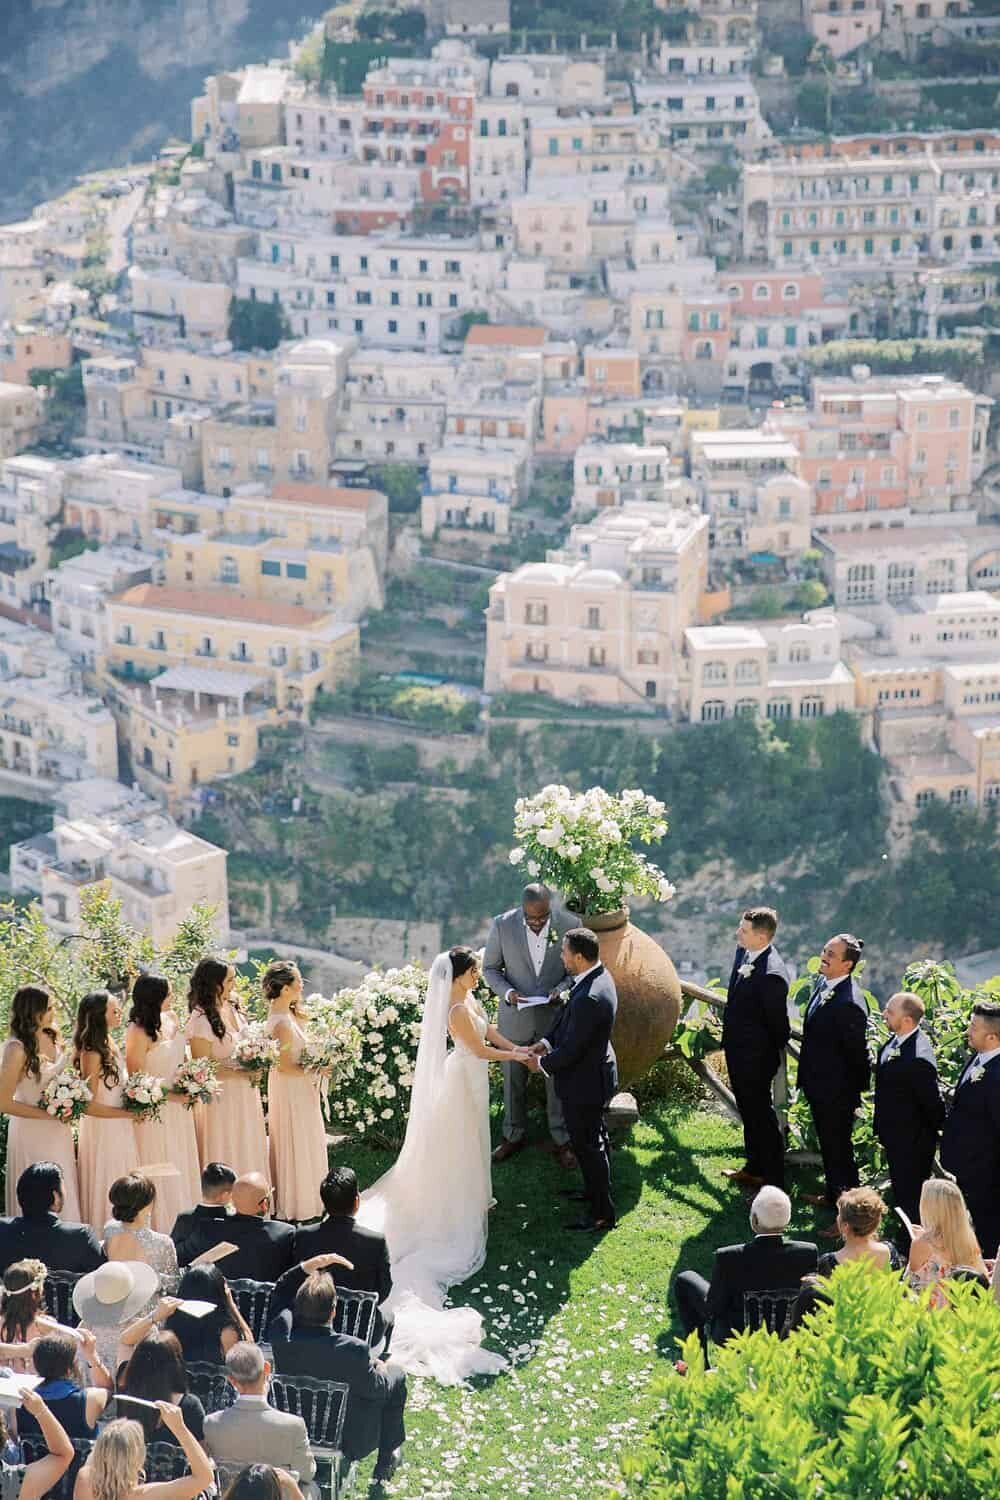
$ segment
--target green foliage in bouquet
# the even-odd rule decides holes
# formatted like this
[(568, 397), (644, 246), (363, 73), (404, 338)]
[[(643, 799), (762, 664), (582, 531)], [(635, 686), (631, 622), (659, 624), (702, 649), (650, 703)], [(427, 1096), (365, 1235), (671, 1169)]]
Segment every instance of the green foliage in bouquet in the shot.
[(741, 1335), (714, 1351), (714, 1370), (707, 1369), (696, 1335), (685, 1342), (686, 1379), (672, 1372), (658, 1382), (663, 1413), (643, 1446), (622, 1460), (626, 1495), (654, 1500), (822, 1500), (974, 1500), (995, 1493), (1000, 1410), (996, 1396), (1000, 1358), (1000, 1310), (989, 1294), (968, 1283), (950, 1283), (948, 1310), (931, 1309), (927, 1293), (916, 1297), (896, 1276), (855, 1263), (839, 1268), (825, 1285), (831, 1298), (785, 1341), (764, 1331)]

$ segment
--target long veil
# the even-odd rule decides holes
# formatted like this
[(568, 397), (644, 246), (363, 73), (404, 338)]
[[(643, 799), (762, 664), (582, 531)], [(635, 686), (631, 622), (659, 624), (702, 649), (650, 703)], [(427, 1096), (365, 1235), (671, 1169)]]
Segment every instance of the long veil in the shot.
[[(486, 1201), (489, 1179), (472, 1144), (478, 1132), (489, 1131), (485, 1063), (450, 1056), (447, 1045), (453, 971), (448, 952), (435, 957), (430, 971), (404, 1142), (394, 1165), (363, 1194), (358, 1223), (385, 1234), (392, 1264), (393, 1291), (386, 1304), (396, 1319), (390, 1357), (412, 1373), (429, 1375), (446, 1384), (455, 1384), (474, 1374), (494, 1373), (506, 1366), (502, 1357), (482, 1349), (483, 1319), (472, 1307), (445, 1308), (447, 1288), (470, 1277), (484, 1263), (486, 1251)], [(472, 1095), (459, 1069), (474, 1063), (483, 1069), (481, 1100)]]

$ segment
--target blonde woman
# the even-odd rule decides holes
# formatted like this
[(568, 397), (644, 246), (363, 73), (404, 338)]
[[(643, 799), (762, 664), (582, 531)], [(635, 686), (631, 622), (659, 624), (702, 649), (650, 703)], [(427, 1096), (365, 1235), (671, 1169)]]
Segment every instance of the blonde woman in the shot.
[(125, 1419), (113, 1420), (101, 1429), (89, 1459), (77, 1476), (73, 1494), (75, 1500), (156, 1500), (192, 1500), (214, 1483), (214, 1469), (211, 1461), (203, 1448), (187, 1427), (179, 1407), (165, 1401), (157, 1401), (162, 1425), (175, 1437), (187, 1458), (191, 1472), (185, 1477), (168, 1482), (145, 1483), (146, 1444), (142, 1426), (137, 1422)]
[[(955, 1183), (942, 1179), (933, 1178), (925, 1182), (920, 1196), (920, 1225), (915, 1227), (915, 1236), (911, 1245), (907, 1271), (913, 1286), (918, 1289), (936, 1286), (960, 1267), (967, 1267), (987, 1279), (988, 1275), (961, 1190)], [(945, 1305), (944, 1294), (936, 1294), (933, 1300), (936, 1306)]]

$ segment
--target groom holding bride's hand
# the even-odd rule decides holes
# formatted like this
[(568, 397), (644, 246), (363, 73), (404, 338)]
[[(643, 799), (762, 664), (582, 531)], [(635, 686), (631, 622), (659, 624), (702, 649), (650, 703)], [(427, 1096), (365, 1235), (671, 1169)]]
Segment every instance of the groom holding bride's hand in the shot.
[(574, 980), (567, 1003), (549, 1036), (537, 1042), (522, 1064), (552, 1080), (560, 1101), (571, 1145), (583, 1175), (585, 1193), (574, 1196), (589, 1204), (591, 1215), (567, 1226), (573, 1230), (599, 1232), (614, 1228), (616, 1217), (611, 1191), (609, 1145), (603, 1111), (617, 1088), (617, 1063), (610, 1039), (617, 1008), (615, 983), (600, 962), (598, 937), (588, 928), (576, 928), (566, 933), (562, 942), (562, 960)]

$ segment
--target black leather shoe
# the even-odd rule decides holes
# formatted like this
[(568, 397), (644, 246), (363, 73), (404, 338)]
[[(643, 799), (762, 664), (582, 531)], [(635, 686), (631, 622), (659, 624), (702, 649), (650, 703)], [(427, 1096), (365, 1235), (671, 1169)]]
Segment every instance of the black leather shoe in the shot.
[(380, 1457), (372, 1475), (373, 1482), (380, 1484), (389, 1482), (393, 1477), (400, 1466), (402, 1455), (401, 1450), (399, 1449), (384, 1457)]
[(616, 1221), (612, 1220), (595, 1221), (587, 1219), (568, 1223), (563, 1227), (571, 1231), (598, 1234), (606, 1232), (614, 1228)]

